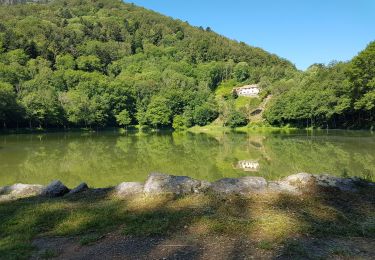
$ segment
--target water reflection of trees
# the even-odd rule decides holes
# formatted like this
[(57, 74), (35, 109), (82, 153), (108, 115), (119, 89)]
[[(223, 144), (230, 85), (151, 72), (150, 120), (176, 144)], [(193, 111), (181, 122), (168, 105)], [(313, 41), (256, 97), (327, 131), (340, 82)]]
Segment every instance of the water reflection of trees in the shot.
[(234, 164), (240, 160), (256, 160), (260, 165), (259, 171), (250, 173), (270, 178), (277, 178), (297, 172), (328, 173), (344, 176), (351, 176), (355, 175), (374, 180), (375, 161), (374, 156), (374, 139), (370, 137), (366, 138), (354, 138), (350, 137), (336, 138), (315, 138), (299, 136), (230, 134), (213, 137), (205, 134), (165, 134), (161, 133), (140, 136), (132, 134), (120, 135), (109, 133), (84, 135), (76, 134), (54, 134), (38, 137), (34, 135), (26, 135), (22, 137), (9, 136), (6, 140), (1, 142), (0, 159), (0, 183), (28, 182), (33, 183), (45, 183), (55, 179), (60, 179), (72, 187), (83, 180), (94, 186), (112, 185), (124, 181), (144, 181), (148, 174), (156, 171), (180, 175), (186, 175), (201, 179), (214, 180), (224, 177), (236, 177), (251, 174), (233, 168)]
[(328, 173), (344, 176), (359, 176), (369, 178), (365, 175), (370, 171), (372, 172), (372, 179), (374, 179), (375, 159), (371, 152), (374, 148), (374, 139), (367, 139), (359, 140), (347, 138), (340, 140), (333, 141), (328, 139), (322, 140), (317, 138), (313, 139), (309, 139), (297, 137), (293, 138), (277, 137), (268, 138), (264, 145), (269, 147), (270, 157), (273, 158), (266, 174), (270, 174), (274, 176), (284, 176), (293, 172)]

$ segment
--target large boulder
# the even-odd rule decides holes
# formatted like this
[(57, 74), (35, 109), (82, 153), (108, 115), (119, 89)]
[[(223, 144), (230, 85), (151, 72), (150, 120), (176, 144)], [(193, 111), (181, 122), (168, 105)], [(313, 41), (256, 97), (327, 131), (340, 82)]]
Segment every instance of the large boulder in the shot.
[(264, 178), (260, 177), (253, 177), (247, 176), (249, 177), (233, 178), (227, 178), (221, 179), (212, 183), (210, 189), (216, 193), (227, 194), (236, 194), (247, 195), (245, 194), (264, 192), (267, 187), (267, 182)]
[(298, 173), (286, 177), (283, 179), (279, 181), (270, 181), (268, 184), (268, 190), (272, 192), (282, 192), (298, 194), (302, 193), (303, 190), (306, 190), (306, 187), (313, 185), (315, 185), (315, 178), (312, 174), (304, 173)]
[(89, 189), (88, 185), (87, 184), (83, 182), (83, 183), (80, 184), (76, 187), (74, 189), (70, 190), (68, 194), (70, 195), (80, 193), (85, 191)]
[(52, 182), (44, 188), (41, 195), (47, 197), (51, 197), (51, 198), (55, 197), (59, 197), (64, 195), (69, 192), (69, 189), (60, 181), (56, 180)]
[(326, 174), (323, 174), (319, 175), (314, 175), (316, 183), (316, 185), (323, 187), (335, 188), (340, 190), (343, 191), (357, 191), (359, 186), (363, 183), (362, 182), (361, 180), (357, 178), (343, 178), (330, 175)]
[(272, 181), (268, 182), (268, 190), (269, 192), (284, 193), (289, 193), (298, 194), (302, 193), (302, 189), (299, 187), (292, 185), (285, 181)]
[(312, 184), (314, 183), (315, 179), (313, 175), (308, 173), (298, 173), (296, 174), (290, 175), (283, 179), (284, 182), (290, 185), (294, 186), (303, 187), (307, 185)]
[(371, 186), (371, 184), (360, 179), (355, 177), (349, 178), (343, 178), (327, 174), (316, 174), (300, 173), (296, 173), (298, 174), (291, 175), (279, 181), (273, 181), (268, 183), (268, 189), (272, 192), (287, 192), (292, 193), (299, 194), (305, 191), (309, 191), (309, 188), (321, 187), (326, 188), (337, 189), (343, 191), (357, 191), (360, 186)]
[(167, 193), (179, 195), (185, 194), (196, 193), (206, 190), (210, 184), (207, 182), (199, 181), (186, 176), (176, 176), (159, 173), (151, 173), (148, 178), (144, 186), (144, 192), (147, 194), (158, 194)]
[(144, 189), (144, 184), (139, 182), (123, 182), (115, 187), (115, 194), (119, 196), (130, 196), (142, 194)]
[(27, 184), (23, 184), (19, 183), (10, 186), (0, 187), (0, 196), (2, 196), (6, 195), (10, 197), (24, 197), (37, 196), (41, 194), (44, 187), (43, 185)]

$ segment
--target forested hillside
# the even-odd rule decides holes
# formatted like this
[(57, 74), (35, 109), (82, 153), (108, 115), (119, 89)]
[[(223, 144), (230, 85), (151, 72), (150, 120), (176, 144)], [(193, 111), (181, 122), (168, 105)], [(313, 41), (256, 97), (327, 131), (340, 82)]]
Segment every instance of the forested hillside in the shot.
[[(184, 129), (196, 125), (206, 125), (217, 119), (218, 123), (232, 127), (246, 125), (252, 119), (251, 114), (268, 94), (272, 94), (271, 102), (267, 102), (264, 123), (279, 126), (289, 125), (300, 127), (339, 128), (368, 128), (374, 126), (375, 102), (375, 41), (350, 62), (334, 62), (328, 65), (314, 64), (305, 72), (297, 71), (291, 63), (263, 50), (230, 40), (213, 32), (210, 28), (194, 27), (188, 24), (118, 0), (81, 0), (25, 1), (1, 1), (18, 5), (0, 5), (0, 123), (3, 128), (26, 127), (34, 128), (63, 127), (94, 127), (135, 125)], [(258, 83), (262, 90), (260, 99), (238, 98), (230, 94), (234, 86)]]
[(271, 90), (276, 97), (266, 111), (266, 118), (271, 124), (278, 125), (290, 124), (294, 126), (303, 127), (340, 128), (375, 128), (375, 42), (371, 42), (366, 48), (350, 61), (345, 63), (341, 62), (332, 63), (327, 66), (319, 64), (312, 65), (304, 74), (296, 74), (295, 78), (287, 80), (282, 80), (273, 85)]
[[(257, 48), (230, 40), (213, 32), (208, 28), (191, 27), (188, 23), (172, 19), (134, 5), (114, 0), (57, 0), (46, 4), (27, 3), (0, 7), (0, 117), (3, 127), (40, 127), (123, 126), (131, 124), (149, 125), (155, 127), (172, 126), (182, 128), (210, 123), (223, 112), (213, 92), (221, 82), (231, 80), (234, 84), (259, 83), (270, 84), (279, 80), (291, 78), (298, 74), (295, 68), (290, 62)], [(233, 111), (235, 120), (245, 123), (244, 116), (237, 111)]]

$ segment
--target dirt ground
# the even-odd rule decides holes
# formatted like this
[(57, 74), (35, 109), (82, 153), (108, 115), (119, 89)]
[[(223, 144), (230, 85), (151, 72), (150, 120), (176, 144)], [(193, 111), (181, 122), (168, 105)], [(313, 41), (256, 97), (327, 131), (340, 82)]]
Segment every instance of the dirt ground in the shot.
[(44, 259), (48, 258), (57, 259), (169, 259), (213, 259), (217, 260), (224, 259), (329, 259), (375, 259), (375, 239), (354, 238), (350, 239), (336, 238), (312, 238), (306, 237), (300, 238), (296, 238), (287, 245), (262, 245), (257, 241), (253, 241), (246, 238), (218, 236), (212, 236), (195, 238), (190, 235), (181, 235), (174, 237), (134, 237), (111, 233), (88, 245), (81, 245), (77, 239), (73, 237), (67, 238), (63, 237), (43, 238), (35, 239), (33, 243), (37, 250), (31, 259)]

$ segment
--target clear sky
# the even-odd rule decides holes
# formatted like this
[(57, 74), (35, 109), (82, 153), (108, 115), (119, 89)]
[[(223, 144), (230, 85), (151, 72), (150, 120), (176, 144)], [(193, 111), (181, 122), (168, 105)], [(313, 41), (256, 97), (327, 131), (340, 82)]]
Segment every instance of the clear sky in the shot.
[(375, 0), (229, 0), (127, 0), (135, 4), (184, 21), (188, 21), (191, 25), (207, 27), (211, 27), (215, 32), (236, 40), (245, 42), (250, 45), (260, 47), (287, 59), (294, 63), (300, 69), (305, 69), (313, 63), (328, 63), (333, 60), (345, 61), (351, 59), (371, 41), (375, 40)]

